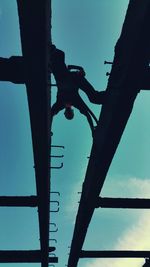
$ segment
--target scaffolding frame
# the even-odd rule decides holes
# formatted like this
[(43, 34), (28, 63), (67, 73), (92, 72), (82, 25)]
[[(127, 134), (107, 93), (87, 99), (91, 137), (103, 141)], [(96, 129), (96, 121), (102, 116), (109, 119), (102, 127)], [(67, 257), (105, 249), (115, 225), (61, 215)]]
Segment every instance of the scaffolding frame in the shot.
[(22, 55), (27, 73), (27, 79), (25, 83), (26, 87), (30, 119), (34, 160), (35, 178), (37, 194), (36, 196), (6, 196), (0, 196), (0, 206), (10, 207), (34, 207), (38, 208), (39, 229), (40, 241), (40, 250), (26, 251), (0, 251), (0, 262), (40, 262), (42, 267), (48, 267), (49, 263), (54, 263), (58, 262), (58, 258), (54, 256), (50, 256), (50, 253), (55, 250), (55, 247), (49, 247), (50, 204), (50, 172), (51, 136), (50, 105), (51, 101), (50, 86), (50, 76), (49, 72), (50, 56), (49, 46), (51, 43), (51, 0), (42, 0), (36, 1), (24, 0), (26, 1), (16, 0), (17, 4), (19, 20), (20, 31), (22, 51)]

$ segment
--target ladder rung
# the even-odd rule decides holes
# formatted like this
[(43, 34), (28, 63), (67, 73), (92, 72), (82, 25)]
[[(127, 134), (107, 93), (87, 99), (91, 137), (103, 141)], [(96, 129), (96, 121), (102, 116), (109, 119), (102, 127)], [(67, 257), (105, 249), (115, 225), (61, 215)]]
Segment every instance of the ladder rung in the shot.
[(103, 197), (105, 198), (99, 197), (97, 202), (96, 204), (96, 208), (100, 207), (103, 208), (125, 208), (142, 209), (149, 209), (150, 207), (150, 199), (146, 199), (128, 198), (111, 198)]
[(122, 250), (118, 251), (86, 251), (82, 250), (80, 254), (80, 258), (149, 258), (150, 256), (150, 251), (126, 251)]

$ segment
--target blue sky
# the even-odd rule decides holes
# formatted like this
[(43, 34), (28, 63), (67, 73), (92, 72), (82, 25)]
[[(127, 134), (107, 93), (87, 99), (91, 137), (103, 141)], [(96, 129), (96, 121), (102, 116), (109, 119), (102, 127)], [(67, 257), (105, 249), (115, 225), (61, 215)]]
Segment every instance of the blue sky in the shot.
[[(52, 38), (57, 47), (65, 51), (67, 64), (75, 64), (83, 66), (86, 70), (87, 78), (97, 90), (105, 90), (107, 85), (106, 71), (110, 71), (110, 67), (103, 64), (105, 59), (112, 61), (114, 46), (119, 36), (129, 0), (62, 0), (53, 0), (52, 13)], [(91, 134), (87, 121), (76, 109), (73, 121), (66, 121), (62, 112), (55, 117), (53, 124), (53, 145), (63, 145), (66, 149), (59, 149), (53, 148), (52, 154), (59, 155), (65, 154), (63, 159), (52, 160), (53, 166), (59, 166), (63, 161), (64, 167), (59, 170), (52, 170), (52, 191), (60, 191), (60, 196), (52, 196), (53, 200), (60, 200), (60, 212), (52, 215), (52, 221), (57, 224), (58, 232), (52, 234), (52, 238), (57, 239), (56, 254), (59, 258), (59, 262), (56, 266), (66, 266), (74, 225), (81, 188), (84, 178), (92, 141)], [(35, 176), (34, 176), (32, 147), (27, 99), (24, 85), (17, 85), (6, 82), (0, 82), (0, 121), (1, 125), (0, 136), (0, 195), (30, 195), (35, 194)], [(150, 185), (150, 171), (149, 167), (150, 147), (149, 103), (150, 95), (149, 91), (141, 91), (136, 100), (133, 111), (120, 144), (109, 171), (102, 192), (102, 196), (117, 197), (150, 197), (149, 189)], [(95, 211), (84, 245), (84, 249), (133, 249), (146, 250), (150, 249), (150, 228), (149, 224), (150, 216), (148, 211), (120, 210), (112, 210), (108, 209)], [(39, 249), (39, 242), (37, 211), (31, 208), (0, 208), (0, 249)], [(21, 49), (16, 0), (0, 0), (0, 28), (2, 35), (0, 45), (1, 56), (22, 55)], [(118, 267), (123, 266), (140, 267), (144, 261), (139, 259), (118, 259), (111, 260), (101, 259), (90, 260), (79, 260), (78, 267), (94, 267), (105, 266)], [(101, 107), (90, 103), (84, 93), (80, 92), (82, 97), (98, 117)], [(56, 88), (52, 88), (52, 104), (55, 100), (56, 94)], [(39, 266), (39, 264), (29, 264), (33, 267)], [(6, 267), (13, 265), (5, 264)]]

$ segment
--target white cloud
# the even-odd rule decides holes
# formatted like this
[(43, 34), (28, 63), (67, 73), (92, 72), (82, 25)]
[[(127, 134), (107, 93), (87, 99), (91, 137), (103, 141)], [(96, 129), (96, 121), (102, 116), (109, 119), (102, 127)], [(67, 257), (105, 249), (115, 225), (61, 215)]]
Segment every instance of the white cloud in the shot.
[(71, 193), (69, 197), (69, 201), (65, 208), (66, 214), (67, 212), (68, 219), (72, 220), (74, 224), (74, 222), (77, 212), (81, 195), (83, 181), (84, 181), (86, 166), (87, 166), (87, 162), (85, 162), (81, 168), (80, 171), (80, 175), (78, 175), (75, 179), (76, 182), (74, 184), (72, 190), (71, 188)]
[(138, 178), (134, 177), (130, 179), (129, 182), (128, 186), (132, 187), (132, 191), (134, 191), (134, 194), (137, 194), (137, 197), (149, 198), (150, 196), (150, 189), (149, 191), (150, 185), (150, 179), (147, 178), (143, 179)]
[[(150, 250), (150, 215), (149, 211), (143, 210), (140, 214), (139, 218), (137, 220), (137, 216), (135, 222), (132, 224), (130, 228), (126, 229), (122, 232), (122, 234), (118, 240), (116, 240), (116, 244), (113, 249), (116, 250)], [(120, 190), (124, 186), (126, 186), (126, 190), (130, 189), (131, 193), (137, 197), (141, 197), (146, 198), (150, 197), (150, 180), (148, 179), (141, 179), (134, 177), (132, 178), (128, 178), (128, 181), (126, 180), (119, 182), (114, 186), (118, 186), (117, 187), (116, 189)], [(122, 267), (140, 267), (144, 264), (144, 259), (137, 258), (129, 259), (121, 258), (119, 259), (96, 259), (85, 264), (84, 266), (87, 267)]]
[(128, 250), (126, 249), (137, 250), (150, 250), (150, 225), (149, 220), (150, 222), (150, 216), (149, 211), (143, 211), (142, 215), (139, 219), (138, 222), (133, 225), (132, 226), (132, 227), (124, 232), (122, 236), (117, 242), (116, 248), (114, 249), (123, 249)]
[(144, 261), (143, 259), (117, 259), (119, 260), (115, 259), (107, 259), (103, 260), (104, 259), (100, 260), (96, 260), (92, 262), (88, 263), (83, 266), (88, 267), (111, 267), (109, 266), (114, 267), (141, 267), (143, 265)]
[[(132, 224), (131, 227), (123, 230), (122, 233), (118, 239), (116, 239), (116, 245), (111, 249), (116, 250), (150, 250), (150, 214), (148, 210), (144, 210), (139, 213), (139, 217), (135, 215), (135, 220)], [(124, 177), (120, 180), (116, 180), (112, 179), (112, 182), (109, 187), (106, 191), (107, 195), (111, 196), (115, 196), (119, 191), (122, 197), (149, 198), (150, 198), (150, 179), (146, 178), (142, 179), (135, 177)], [(100, 259), (90, 260), (84, 261), (84, 263), (80, 260), (79, 266), (90, 267), (141, 267), (144, 263), (144, 259), (140, 258), (127, 259), (125, 258), (111, 259)], [(82, 181), (78, 181), (74, 186), (74, 188), (70, 202), (66, 209), (68, 213), (68, 217), (74, 223), (75, 218), (78, 207), (78, 202), (81, 196), (76, 193), (79, 191), (81, 191)], [(122, 196), (122, 191), (124, 195)], [(91, 248), (92, 250), (92, 243)]]
[(102, 194), (103, 196), (116, 197), (128, 197), (128, 198), (132, 197), (139, 198), (137, 197), (144, 198), (149, 198), (150, 196), (150, 189), (149, 191), (150, 185), (150, 178), (141, 179), (136, 177), (134, 177), (122, 176), (120, 179), (120, 177), (116, 179), (116, 177), (108, 177), (103, 187)]
[[(142, 216), (137, 223), (135, 221), (135, 225), (132, 225), (132, 227), (123, 232), (119, 239), (117, 240), (116, 241), (116, 245), (113, 250), (150, 250), (150, 223), (150, 214), (147, 213), (149, 212), (143, 212)], [(85, 267), (101, 267), (99, 266), (108, 267), (128, 267), (140, 267), (144, 264), (144, 259), (126, 259), (122, 258), (120, 259), (97, 259), (92, 262), (86, 264)]]
[(77, 212), (78, 208), (81, 195), (80, 193), (82, 189), (82, 183), (83, 182), (79, 181), (74, 185), (74, 188), (72, 190), (69, 203), (68, 204), (65, 208), (66, 213), (67, 215), (67, 219), (69, 219), (73, 224), (75, 223), (75, 219)]

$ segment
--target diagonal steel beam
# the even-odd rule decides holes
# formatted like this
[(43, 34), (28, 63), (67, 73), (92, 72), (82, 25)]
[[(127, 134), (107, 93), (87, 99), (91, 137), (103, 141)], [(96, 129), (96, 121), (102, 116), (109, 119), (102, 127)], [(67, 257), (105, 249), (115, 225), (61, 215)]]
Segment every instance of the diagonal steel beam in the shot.
[(110, 75), (106, 92), (107, 96), (106, 100), (102, 108), (98, 125), (95, 134), (89, 162), (87, 169), (80, 203), (75, 225), (70, 254), (68, 262), (68, 267), (76, 267), (79, 259), (81, 250), (86, 236), (87, 230), (93, 214), (96, 204), (96, 202), (101, 190), (113, 157), (117, 148), (126, 125), (132, 111), (133, 105), (140, 87), (140, 75), (148, 64), (149, 62), (150, 38), (149, 28), (150, 20), (150, 0), (130, 0), (126, 16), (120, 37), (115, 48), (115, 55)]

